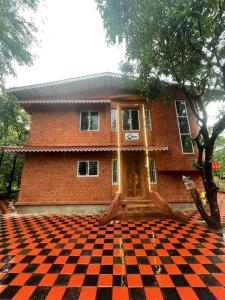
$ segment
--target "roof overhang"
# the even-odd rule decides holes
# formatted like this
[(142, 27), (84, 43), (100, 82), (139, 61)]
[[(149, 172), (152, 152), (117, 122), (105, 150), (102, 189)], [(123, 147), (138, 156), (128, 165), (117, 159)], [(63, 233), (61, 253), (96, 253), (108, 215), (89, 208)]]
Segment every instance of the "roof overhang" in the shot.
[(96, 104), (109, 103), (112, 101), (109, 99), (40, 99), (36, 100), (19, 100), (19, 103), (22, 104)]
[[(71, 97), (90, 96), (96, 95), (100, 93), (99, 95), (105, 95), (110, 94), (112, 90), (134, 90), (134, 87), (125, 83), (121, 74), (112, 73), (106, 72), (108, 73), (102, 73), (91, 75), (73, 78), (51, 82), (19, 87), (11, 88), (10, 87), (9, 92), (15, 95), (18, 99), (23, 101), (26, 100), (53, 99), (63, 99)], [(130, 78), (131, 81), (134, 82), (136, 78)]]
[(143, 146), (124, 146), (120, 147), (114, 146), (91, 146), (93, 147), (85, 146), (26, 146), (22, 147), (10, 146), (2, 146), (0, 148), (7, 152), (14, 153), (23, 153), (52, 152), (96, 152), (117, 151), (145, 151), (147, 150), (151, 152), (152, 151), (168, 151), (168, 146), (151, 146), (147, 147)]

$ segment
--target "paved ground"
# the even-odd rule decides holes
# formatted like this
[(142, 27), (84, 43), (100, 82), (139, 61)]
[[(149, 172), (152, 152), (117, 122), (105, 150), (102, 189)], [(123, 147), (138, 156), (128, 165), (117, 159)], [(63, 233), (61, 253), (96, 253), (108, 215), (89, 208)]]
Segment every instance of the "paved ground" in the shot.
[(225, 235), (209, 231), (206, 227), (197, 224), (198, 218), (196, 214), (186, 225), (170, 220), (155, 220), (128, 222), (124, 221), (99, 228), (96, 216), (57, 215), (33, 216), (14, 216), (6, 215), (1, 217), (0, 242), (0, 299), (12, 299), (17, 300), (36, 299), (101, 300), (120, 300), (185, 299), (191, 300), (198, 299), (225, 299)]

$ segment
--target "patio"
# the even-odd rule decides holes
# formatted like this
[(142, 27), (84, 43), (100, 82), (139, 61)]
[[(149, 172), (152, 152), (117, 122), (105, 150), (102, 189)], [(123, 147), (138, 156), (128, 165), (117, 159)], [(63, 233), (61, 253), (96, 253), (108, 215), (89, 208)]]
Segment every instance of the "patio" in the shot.
[[(53, 299), (106, 300), (110, 299), (137, 300), (168, 299), (172, 300), (181, 299), (185, 300), (204, 299), (225, 299), (225, 234), (212, 232), (204, 226), (198, 224), (199, 218), (195, 213), (187, 224), (183, 224), (170, 220), (116, 221), (108, 226), (99, 227), (97, 216), (86, 215), (82, 216), (74, 215), (1, 215), (0, 240), (0, 299), (24, 300), (29, 299)], [(221, 194), (221, 200), (225, 200), (225, 194)], [(223, 217), (225, 217), (225, 205), (223, 205)]]

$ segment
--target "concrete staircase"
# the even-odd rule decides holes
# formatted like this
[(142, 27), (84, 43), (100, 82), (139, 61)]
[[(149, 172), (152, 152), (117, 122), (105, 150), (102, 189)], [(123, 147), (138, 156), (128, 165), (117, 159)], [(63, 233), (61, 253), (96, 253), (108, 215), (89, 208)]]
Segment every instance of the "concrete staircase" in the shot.
[(152, 212), (152, 211), (155, 206), (151, 201), (151, 200), (146, 199), (143, 197), (137, 196), (139, 197), (126, 197), (124, 201), (126, 203), (126, 207), (120, 209), (117, 215), (118, 218), (121, 219), (133, 218), (137, 219), (149, 216), (150, 212)]

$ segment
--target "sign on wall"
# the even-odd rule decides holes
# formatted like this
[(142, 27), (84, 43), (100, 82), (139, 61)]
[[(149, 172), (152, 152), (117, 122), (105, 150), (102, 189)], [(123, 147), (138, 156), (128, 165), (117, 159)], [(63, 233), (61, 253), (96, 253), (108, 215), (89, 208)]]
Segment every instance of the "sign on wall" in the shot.
[(125, 133), (125, 140), (138, 140), (139, 138), (139, 133)]

